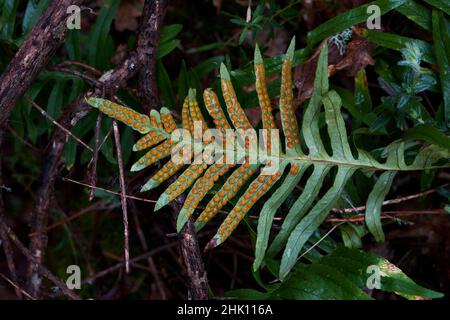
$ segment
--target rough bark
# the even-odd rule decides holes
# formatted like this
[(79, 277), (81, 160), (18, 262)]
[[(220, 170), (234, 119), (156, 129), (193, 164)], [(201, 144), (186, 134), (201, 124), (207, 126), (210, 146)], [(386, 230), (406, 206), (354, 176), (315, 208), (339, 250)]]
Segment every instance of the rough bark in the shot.
[[(160, 36), (160, 32), (151, 32), (152, 29), (156, 29), (160, 26), (164, 16), (167, 4), (167, 0), (163, 0), (159, 1), (152, 1), (145, 4), (150, 7), (146, 10), (150, 10), (151, 14), (148, 19), (148, 25), (153, 28), (142, 29), (141, 32), (142, 36), (138, 42), (140, 58), (142, 59), (143, 65), (139, 73), (138, 95), (141, 99), (142, 104), (145, 111), (149, 111), (151, 109), (160, 109), (160, 102), (158, 92), (153, 88), (157, 88), (156, 64), (157, 58), (157, 51), (159, 44)], [(145, 39), (145, 43), (141, 41)]]
[(189, 283), (188, 298), (194, 300), (208, 300), (208, 281), (207, 276), (199, 247), (197, 236), (192, 219), (189, 219), (184, 228), (180, 234), (180, 247), (186, 267), (189, 278)]
[(49, 6), (20, 48), (3, 73), (0, 78), (0, 127), (8, 118), (9, 114), (19, 100), (34, 81), (41, 70), (46, 67), (47, 63), (64, 40), (67, 31), (66, 22), (68, 15), (66, 11), (68, 6), (73, 5), (81, 5), (84, 0), (55, 0)]
[[(185, 265), (188, 278), (188, 298), (191, 300), (206, 300), (209, 298), (208, 289), (209, 288), (207, 275), (199, 246), (196, 230), (191, 218), (189, 218), (179, 235), (180, 248), (183, 259)], [(185, 195), (181, 195), (172, 202), (170, 204), (174, 214), (175, 222), (185, 200)], [(172, 184), (177, 179), (178, 175), (177, 174), (167, 181)]]

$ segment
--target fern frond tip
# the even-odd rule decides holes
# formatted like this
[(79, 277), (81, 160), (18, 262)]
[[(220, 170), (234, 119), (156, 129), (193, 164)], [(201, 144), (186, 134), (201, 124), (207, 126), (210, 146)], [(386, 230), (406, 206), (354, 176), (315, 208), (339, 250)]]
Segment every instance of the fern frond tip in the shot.
[(140, 190), (140, 192), (143, 192), (151, 190), (155, 188), (160, 185), (160, 182), (156, 180), (151, 179), (146, 183), (144, 184)]
[(177, 219), (177, 223), (176, 228), (178, 233), (180, 233), (183, 228), (188, 220), (189, 218), (185, 213), (184, 215), (184, 210), (181, 210), (179, 214)]
[(226, 66), (225, 65), (224, 63), (221, 63), (220, 70), (220, 77), (224, 80), (231, 81), (231, 78)]
[(254, 63), (257, 64), (263, 64), (263, 59), (258, 45), (257, 43), (255, 47), (254, 58)]
[(292, 61), (293, 61), (294, 54), (295, 50), (295, 36), (294, 36), (291, 41), (286, 53), (286, 59)]
[(155, 205), (154, 210), (155, 211), (157, 211), (168, 204), (171, 200), (168, 194), (162, 194)]
[(195, 102), (196, 100), (196, 89), (192, 88), (190, 88), (188, 92), (188, 97), (190, 102)]

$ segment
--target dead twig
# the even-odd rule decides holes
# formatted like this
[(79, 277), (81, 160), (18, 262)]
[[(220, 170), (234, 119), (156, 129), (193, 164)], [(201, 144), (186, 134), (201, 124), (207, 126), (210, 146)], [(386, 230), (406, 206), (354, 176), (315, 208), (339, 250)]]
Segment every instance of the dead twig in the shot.
[[(177, 245), (179, 243), (175, 242), (172, 242), (159, 247), (142, 254), (129, 260), (130, 263), (134, 263), (140, 261), (156, 254), (171, 248)], [(86, 279), (82, 281), (82, 284), (91, 283), (92, 283), (99, 278), (103, 277), (121, 268), (125, 265), (125, 261), (123, 259), (123, 261), (98, 273), (93, 276)]]
[(37, 300), (37, 299), (33, 297), (21, 288), (17, 284), (7, 277), (4, 274), (0, 273), (0, 277), (1, 277), (15, 288), (16, 291), (18, 291), (29, 299), (32, 300)]
[[(72, 182), (73, 183), (103, 191), (108, 193), (116, 195), (121, 196), (121, 193), (113, 191), (103, 188), (91, 185), (77, 181), (70, 179), (71, 178), (62, 177), (61, 179), (64, 181)], [(155, 203), (158, 202), (154, 200), (141, 198), (129, 195), (126, 195), (126, 198), (137, 200), (150, 203)]]
[[(57, 67), (61, 67), (63, 68), (69, 66), (75, 66), (83, 68), (88, 71), (90, 71), (93, 75), (97, 76), (101, 76), (102, 74), (103, 73), (99, 70), (89, 65), (78, 61), (66, 60), (57, 65)], [(88, 8), (91, 10), (93, 9)]]
[[(383, 201), (382, 206), (399, 203), (422, 197), (423, 196), (436, 192), (439, 188), (444, 188), (450, 185), (450, 183), (446, 183), (438, 187), (422, 192), (415, 194), (402, 197), (396, 199), (392, 199)], [(361, 207), (356, 207), (340, 209), (332, 209), (333, 212), (344, 213), (348, 213), (362, 211), (366, 209), (366, 206), (359, 206)]]
[(52, 117), (42, 108), (28, 96), (26, 94), (25, 97), (32, 105), (35, 108), (50, 121), (65, 133), (70, 136), (77, 142), (88, 150), (92, 152), (93, 152), (93, 149), (82, 141), (82, 140), (75, 136), (71, 131), (67, 129), (62, 125), (60, 124)]
[(48, 231), (65, 224), (81, 216), (98, 208), (102, 201), (98, 201), (93, 204), (67, 217), (56, 222), (41, 230), (28, 234), (29, 237), (33, 237), (38, 235), (42, 233), (47, 233)]
[(113, 122), (113, 128), (116, 147), (117, 154), (117, 158), (119, 170), (119, 178), (121, 193), (121, 199), (123, 219), (124, 235), (124, 249), (125, 267), (126, 273), (130, 273), (129, 264), (129, 230), (128, 221), (127, 200), (126, 195), (123, 164), (120, 136), (118, 125), (116, 119)]
[[(95, 186), (97, 182), (97, 168), (98, 156), (100, 148), (100, 130), (101, 126), (102, 114), (103, 113), (99, 112), (97, 117), (96, 124), (94, 140), (94, 150), (92, 159), (89, 165), (88, 176), (87, 180), (89, 184), (93, 185)], [(95, 189), (93, 188), (89, 188), (89, 201), (93, 201)]]
[[(422, 215), (430, 215), (449, 214), (443, 209), (438, 209), (434, 210), (426, 210), (412, 211), (408, 210), (396, 211), (383, 211), (380, 217), (382, 219), (395, 219), (399, 217), (404, 217)], [(358, 214), (357, 216), (346, 218), (328, 218), (324, 221), (329, 222), (356, 222), (365, 220), (365, 214)]]
[(102, 83), (95, 78), (92, 77), (84, 73), (79, 71), (66, 68), (59, 66), (52, 66), (47, 68), (49, 69), (47, 70), (54, 71), (76, 76), (84, 80), (93, 86), (100, 87), (102, 86)]

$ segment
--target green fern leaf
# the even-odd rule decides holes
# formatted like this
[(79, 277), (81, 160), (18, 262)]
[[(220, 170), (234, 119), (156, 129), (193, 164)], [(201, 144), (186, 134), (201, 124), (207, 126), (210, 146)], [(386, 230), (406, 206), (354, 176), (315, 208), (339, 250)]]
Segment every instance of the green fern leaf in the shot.
[[(267, 259), (271, 261), (283, 250), (279, 270), (279, 279), (284, 279), (296, 264), (299, 255), (332, 209), (340, 199), (346, 184), (358, 169), (369, 175), (380, 173), (366, 204), (366, 226), (379, 242), (384, 239), (380, 218), (381, 205), (397, 172), (429, 169), (449, 166), (449, 150), (435, 145), (422, 148), (413, 161), (407, 165), (405, 158), (405, 143), (395, 142), (386, 147), (386, 161), (380, 163), (368, 151), (351, 149), (341, 111), (342, 101), (337, 92), (329, 90), (328, 73), (328, 48), (325, 41), (320, 53), (317, 67), (313, 93), (304, 114), (301, 130), (307, 152), (302, 150), (292, 91), (292, 64), (295, 43), (294, 38), (284, 58), (279, 105), (284, 144), (277, 150), (267, 135), (263, 141), (264, 145), (270, 152), (262, 158), (260, 149), (250, 147), (257, 145), (256, 134), (243, 137), (245, 148), (240, 156), (242, 161), (230, 162), (229, 156), (234, 157), (239, 154), (236, 144), (229, 145), (231, 138), (225, 134), (228, 129), (247, 130), (254, 131), (236, 96), (230, 74), (223, 63), (220, 68), (221, 86), (226, 106), (226, 114), (221, 106), (215, 93), (210, 89), (204, 90), (203, 97), (206, 108), (222, 138), (209, 140), (197, 150), (190, 150), (186, 157), (193, 162), (188, 165), (176, 163), (171, 159), (142, 187), (141, 191), (153, 189), (182, 169), (182, 173), (161, 195), (155, 207), (155, 211), (190, 189), (177, 220), (177, 230), (180, 231), (202, 202), (206, 203), (195, 224), (198, 231), (228, 204), (233, 202), (233, 207), (206, 248), (210, 249), (222, 243), (228, 238), (252, 207), (267, 193), (271, 193), (261, 210), (257, 231), (254, 270), (261, 268)], [(106, 100), (91, 97), (87, 99), (87, 103), (145, 135), (132, 148), (136, 151), (152, 148), (130, 168), (134, 171), (140, 170), (172, 154), (182, 153), (171, 138), (178, 128), (169, 111), (163, 108), (160, 113), (152, 111), (149, 117)], [(268, 94), (263, 61), (259, 48), (255, 48), (255, 60), (256, 90), (262, 114), (263, 128), (276, 129), (271, 103)], [(205, 132), (208, 128), (197, 101), (195, 90), (190, 89), (182, 107), (182, 128), (193, 135), (194, 142), (198, 137), (195, 128), (198, 124)], [(302, 193), (296, 198), (284, 219), (280, 231), (269, 246), (269, 237), (274, 217), (277, 211), (308, 172)], [(210, 162), (202, 161), (202, 155), (217, 144), (222, 144), (227, 151)], [(326, 149), (319, 130), (319, 117), (324, 114), (331, 147), (330, 154)], [(324, 191), (324, 180), (329, 177), (333, 178), (332, 186)], [(279, 165), (269, 175), (265, 170), (273, 166), (274, 162)], [(359, 231), (342, 228), (345, 235)], [(215, 187), (219, 189), (209, 198), (208, 194)]]

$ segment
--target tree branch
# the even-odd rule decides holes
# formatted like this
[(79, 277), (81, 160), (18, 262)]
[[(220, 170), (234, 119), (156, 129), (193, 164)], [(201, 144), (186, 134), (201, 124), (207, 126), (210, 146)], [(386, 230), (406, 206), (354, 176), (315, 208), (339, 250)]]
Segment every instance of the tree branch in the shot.
[(153, 13), (148, 18), (147, 28), (143, 28), (139, 31), (142, 36), (138, 41), (138, 52), (143, 63), (141, 71), (139, 72), (138, 93), (145, 111), (147, 112), (151, 109), (160, 109), (160, 104), (158, 92), (155, 88), (157, 88), (156, 75), (157, 50), (159, 46), (160, 32), (154, 32), (154, 30), (159, 30), (164, 16), (167, 4), (167, 0), (157, 0), (155, 1), (146, 2), (144, 10), (148, 10)]
[[(180, 247), (189, 280), (188, 298), (194, 300), (208, 300), (208, 280), (199, 246), (197, 235), (194, 225), (191, 218), (189, 218), (179, 235)], [(176, 220), (178, 214), (185, 200), (185, 195), (181, 195), (174, 200), (174, 201), (170, 203)], [(176, 176), (175, 176), (168, 180), (171, 183), (176, 180)]]
[(64, 41), (67, 29), (66, 24), (68, 6), (73, 5), (81, 5), (84, 0), (55, 0), (49, 6), (20, 48), (3, 73), (0, 78), (0, 127), (8, 118), (9, 114), (18, 101), (34, 81), (41, 70), (44, 69), (56, 50)]

